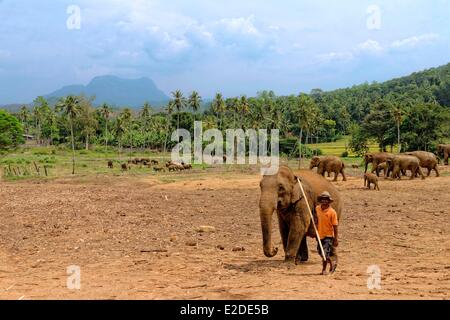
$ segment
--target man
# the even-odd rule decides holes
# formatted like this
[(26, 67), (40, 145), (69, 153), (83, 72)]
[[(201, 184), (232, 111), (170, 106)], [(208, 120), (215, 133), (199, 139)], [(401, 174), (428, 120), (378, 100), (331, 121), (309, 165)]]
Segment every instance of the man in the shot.
[[(316, 208), (316, 212), (318, 221), (317, 226), (318, 231), (326, 259), (323, 263), (322, 275), (326, 275), (326, 267), (329, 262), (330, 265), (329, 273), (333, 273), (336, 269), (337, 265), (337, 256), (335, 247), (338, 247), (338, 224), (337, 213), (330, 205), (333, 201), (333, 200), (329, 192), (325, 191), (318, 198), (319, 205)], [(321, 250), (318, 243), (318, 253), (322, 256)], [(335, 260), (333, 264), (332, 258)]]

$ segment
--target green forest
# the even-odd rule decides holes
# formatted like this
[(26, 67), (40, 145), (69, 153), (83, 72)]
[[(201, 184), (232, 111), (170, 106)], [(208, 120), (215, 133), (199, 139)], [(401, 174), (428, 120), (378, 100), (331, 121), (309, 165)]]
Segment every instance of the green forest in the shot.
[[(173, 129), (182, 128), (193, 131), (194, 121), (203, 121), (204, 130), (217, 127), (221, 130), (232, 128), (280, 130), (280, 151), (286, 155), (298, 155), (300, 140), (301, 145), (324, 142), (332, 142), (347, 134), (351, 136), (349, 146), (354, 153), (362, 154), (368, 150), (368, 141), (376, 141), (381, 150), (425, 150), (434, 151), (437, 143), (448, 141), (450, 125), (450, 64), (416, 73), (382, 83), (366, 83), (348, 88), (326, 92), (318, 89), (296, 95), (278, 96), (272, 91), (263, 91), (254, 96), (225, 97), (218, 92), (212, 101), (204, 102), (199, 92), (184, 93), (178, 90), (171, 93), (171, 99), (164, 108), (154, 108), (147, 102), (139, 109), (106, 105), (93, 107), (93, 97), (77, 96), (67, 96), (52, 104), (42, 97), (37, 97), (31, 107), (24, 106), (11, 116), (5, 111), (0, 111), (0, 149), (13, 148), (24, 142), (23, 133), (40, 145), (63, 145), (75, 149), (89, 149), (91, 145), (100, 145), (105, 147), (147, 149), (162, 151), (168, 150), (174, 143), (169, 140)], [(306, 147), (300, 150), (308, 156), (312, 151)]]

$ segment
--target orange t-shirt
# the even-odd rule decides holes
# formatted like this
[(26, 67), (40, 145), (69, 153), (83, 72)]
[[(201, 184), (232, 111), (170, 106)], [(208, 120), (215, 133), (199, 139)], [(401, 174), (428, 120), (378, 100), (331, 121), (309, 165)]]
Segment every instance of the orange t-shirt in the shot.
[(326, 237), (334, 237), (334, 230), (333, 226), (337, 226), (338, 224), (337, 214), (335, 210), (330, 206), (327, 210), (322, 210), (321, 206), (319, 204), (316, 208), (316, 212), (318, 219), (318, 231), (320, 238), (320, 239), (324, 239)]

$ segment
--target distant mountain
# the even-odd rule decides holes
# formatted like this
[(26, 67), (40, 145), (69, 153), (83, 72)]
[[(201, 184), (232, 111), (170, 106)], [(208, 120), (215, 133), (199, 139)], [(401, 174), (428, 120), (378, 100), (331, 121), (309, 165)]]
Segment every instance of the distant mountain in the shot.
[(16, 112), (20, 111), (20, 110), (22, 106), (27, 106), (28, 108), (32, 105), (28, 104), (9, 104), (5, 105), (0, 105), (0, 108), (7, 110), (7, 111), (15, 113)]
[(150, 78), (128, 79), (124, 79), (114, 76), (107, 75), (96, 77), (87, 85), (74, 85), (66, 86), (45, 96), (46, 99), (52, 100), (69, 95), (76, 95), (83, 94), (87, 96), (95, 96), (94, 104), (99, 105), (106, 103), (119, 107), (140, 107), (147, 101), (151, 104), (158, 106), (166, 103), (170, 98), (162, 91), (158, 89), (154, 82)]

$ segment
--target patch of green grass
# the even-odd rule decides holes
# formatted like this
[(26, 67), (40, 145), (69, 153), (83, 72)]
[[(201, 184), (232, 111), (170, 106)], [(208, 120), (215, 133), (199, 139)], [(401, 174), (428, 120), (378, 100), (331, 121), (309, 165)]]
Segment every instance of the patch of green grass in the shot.
[[(314, 149), (318, 148), (322, 151), (323, 155), (328, 155), (341, 156), (346, 150), (350, 156), (357, 156), (350, 150), (349, 146), (350, 136), (343, 136), (342, 138), (334, 142), (321, 143), (317, 144), (308, 144), (307, 147)], [(379, 151), (379, 147), (375, 142), (371, 141), (369, 144), (369, 152), (375, 152)]]

